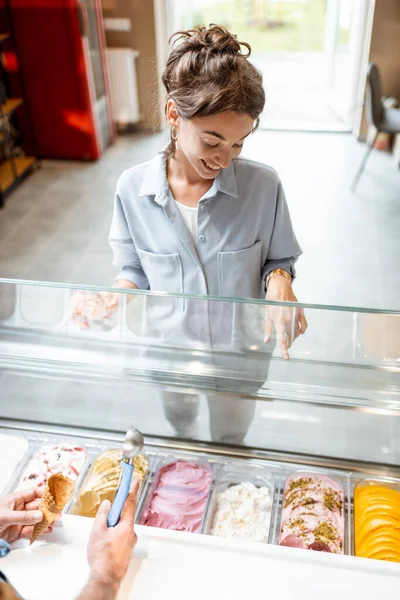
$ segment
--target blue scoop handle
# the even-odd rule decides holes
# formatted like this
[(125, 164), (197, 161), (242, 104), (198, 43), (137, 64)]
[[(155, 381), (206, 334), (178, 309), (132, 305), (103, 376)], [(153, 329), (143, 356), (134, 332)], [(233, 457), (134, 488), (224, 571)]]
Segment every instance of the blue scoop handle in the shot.
[(108, 527), (114, 527), (118, 524), (127, 496), (128, 496), (134, 471), (134, 465), (129, 464), (124, 461), (121, 461), (122, 475), (120, 483), (118, 488), (107, 519)]
[(0, 558), (7, 556), (11, 549), (11, 547), (4, 539), (0, 539)]

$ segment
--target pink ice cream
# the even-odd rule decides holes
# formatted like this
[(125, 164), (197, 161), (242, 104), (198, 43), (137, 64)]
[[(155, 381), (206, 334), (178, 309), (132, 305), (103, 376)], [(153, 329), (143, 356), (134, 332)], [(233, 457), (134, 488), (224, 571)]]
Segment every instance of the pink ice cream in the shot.
[(192, 462), (179, 460), (161, 468), (158, 474), (158, 480), (149, 505), (140, 522), (144, 525), (180, 531), (199, 532), (212, 479), (211, 468), (206, 465), (202, 465)]
[(17, 489), (25, 489), (31, 487), (44, 486), (50, 476), (56, 473), (60, 473), (74, 481), (76, 480), (86, 460), (87, 453), (84, 447), (69, 445), (71, 444), (55, 445), (50, 444), (43, 447), (33, 456), (26, 469), (19, 484)]
[(342, 486), (334, 480), (324, 475), (305, 473), (290, 475), (286, 480), (284, 488), (280, 535), (280, 545), (327, 552), (342, 554), (344, 550), (344, 494)]
[(71, 314), (73, 322), (80, 328), (94, 328), (99, 327), (108, 330), (114, 327), (116, 323), (115, 314), (119, 305), (119, 297), (117, 293), (111, 293), (105, 292), (99, 293), (82, 291), (75, 294), (71, 299)]

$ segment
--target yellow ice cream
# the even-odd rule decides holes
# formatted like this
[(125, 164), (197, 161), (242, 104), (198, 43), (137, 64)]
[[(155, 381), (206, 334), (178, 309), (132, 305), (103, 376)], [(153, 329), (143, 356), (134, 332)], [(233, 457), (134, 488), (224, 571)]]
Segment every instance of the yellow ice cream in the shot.
[[(73, 514), (81, 516), (91, 517), (95, 517), (100, 504), (103, 500), (107, 499), (113, 501), (118, 484), (121, 468), (120, 464), (122, 457), (121, 449), (111, 449), (102, 453), (97, 457), (92, 466), (88, 476), (85, 481), (73, 509)], [(134, 477), (138, 479), (143, 480), (147, 472), (148, 466), (148, 461), (144, 456), (140, 455), (134, 459)]]

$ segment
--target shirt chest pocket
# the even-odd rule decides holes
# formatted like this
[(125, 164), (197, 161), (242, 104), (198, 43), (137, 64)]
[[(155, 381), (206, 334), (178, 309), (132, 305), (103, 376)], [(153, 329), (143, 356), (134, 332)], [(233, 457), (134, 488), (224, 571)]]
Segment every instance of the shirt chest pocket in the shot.
[[(172, 254), (159, 254), (137, 249), (137, 252), (140, 259), (142, 268), (146, 276), (149, 283), (150, 291), (162, 291), (170, 294), (183, 293), (183, 270), (180, 256), (176, 253)], [(148, 299), (147, 303), (148, 307), (148, 319), (152, 321), (162, 321), (167, 318), (177, 314), (184, 310), (185, 306), (183, 298), (153, 297)]]
[(170, 254), (159, 254), (137, 249), (137, 252), (140, 259), (143, 270), (149, 282), (150, 291), (161, 291), (169, 293), (183, 293), (183, 272), (181, 259), (178, 253)]
[(222, 296), (229, 297), (259, 298), (261, 290), (261, 269), (262, 249), (263, 241), (258, 241), (252, 246), (241, 250), (218, 253), (218, 267), (220, 291)]

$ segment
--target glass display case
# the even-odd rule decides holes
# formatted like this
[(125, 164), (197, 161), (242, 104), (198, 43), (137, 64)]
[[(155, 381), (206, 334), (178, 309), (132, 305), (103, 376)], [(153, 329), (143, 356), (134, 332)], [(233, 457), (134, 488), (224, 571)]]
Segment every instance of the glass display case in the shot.
[[(231, 548), (247, 557), (265, 552), (273, 560), (295, 560), (306, 555), (310, 568), (329, 558), (328, 568), (339, 569), (349, 561), (367, 582), (363, 559), (355, 558), (354, 489), (372, 484), (400, 491), (400, 312), (345, 307), (268, 303), (263, 301), (181, 295), (0, 280), (0, 462), (8, 465), (7, 474), (0, 479), (0, 494), (17, 488), (37, 476), (37, 455), (68, 444), (75, 449), (77, 470), (76, 494), (65, 510), (68, 524), (75, 515), (94, 516), (94, 508), (82, 509), (98, 455), (119, 448), (128, 427), (133, 424), (145, 435), (144, 468), (136, 519), (140, 530), (166, 544), (152, 513), (152, 497), (164, 468), (172, 470), (178, 461), (189, 462), (205, 472), (204, 501), (196, 518), (175, 527), (190, 533), (168, 531), (171, 540), (200, 548), (222, 535), (207, 552), (221, 552)], [(295, 530), (296, 543), (283, 541), (288, 486), (297, 480), (325, 497), (327, 488), (340, 513), (337, 542), (324, 535), (310, 538)], [(261, 526), (239, 535), (234, 526), (218, 526), (219, 500), (242, 484), (251, 485), (256, 494), (260, 493), (258, 515), (265, 513)], [(264, 344), (265, 321), (271, 317), (278, 323), (283, 307), (294, 336), (297, 307), (303, 307), (309, 325), (305, 334), (298, 337), (289, 350), (290, 360), (282, 359), (275, 334)], [(400, 577), (399, 565), (369, 560), (389, 580)], [(278, 544), (308, 548), (322, 552), (297, 552)], [(118, 481), (118, 472), (109, 493), (112, 500)]]

